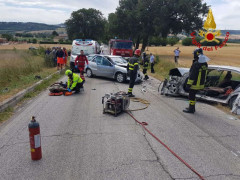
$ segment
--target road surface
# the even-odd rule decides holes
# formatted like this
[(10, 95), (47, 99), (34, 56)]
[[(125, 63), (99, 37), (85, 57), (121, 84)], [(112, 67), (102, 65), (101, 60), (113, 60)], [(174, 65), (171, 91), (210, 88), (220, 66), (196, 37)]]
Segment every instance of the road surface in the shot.
[[(11, 119), (0, 126), (0, 179), (5, 180), (11, 179), (24, 180), (28, 179), (35, 180), (45, 179), (50, 180), (56, 179), (61, 180), (71, 179), (76, 180), (169, 180), (173, 179), (180, 180), (184, 179), (197, 180), (197, 176), (147, 133), (127, 114), (122, 114), (117, 117), (102, 113), (101, 97), (106, 93), (122, 90), (127, 91), (128, 84), (120, 84), (108, 79), (94, 78), (86, 78), (85, 91), (78, 95), (54, 97), (48, 96), (48, 91), (43, 92), (39, 96), (23, 106)], [(182, 113), (182, 109), (188, 105), (187, 99), (160, 96), (157, 91), (158, 80), (152, 79), (135, 86), (133, 92), (136, 96), (146, 99), (151, 103), (147, 110), (132, 112), (139, 121), (146, 121), (150, 130), (196, 170), (206, 179), (213, 180), (240, 180), (240, 121), (207, 104), (197, 103), (196, 109), (197, 111), (194, 115)], [(27, 126), (33, 114), (40, 123), (41, 129), (43, 158), (39, 161), (33, 162), (30, 157), (30, 150)], [(131, 102), (130, 108), (137, 108), (142, 106), (138, 103)]]

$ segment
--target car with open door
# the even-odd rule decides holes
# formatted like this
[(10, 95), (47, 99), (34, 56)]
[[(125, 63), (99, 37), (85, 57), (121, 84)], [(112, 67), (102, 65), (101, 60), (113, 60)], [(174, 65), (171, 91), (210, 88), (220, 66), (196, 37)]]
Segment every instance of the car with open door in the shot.
[[(196, 98), (200, 99), (213, 102), (217, 102), (223, 104), (228, 104), (230, 108), (233, 108), (233, 104), (240, 93), (240, 67), (225, 66), (213, 65), (209, 65), (207, 74), (206, 79), (205, 88), (197, 93)], [(159, 92), (163, 95), (168, 95), (177, 96), (181, 95), (184, 96), (188, 96), (188, 91), (186, 90), (186, 86), (189, 76), (189, 68), (175, 68), (170, 70), (169, 75), (169, 79), (165, 79), (159, 86)]]

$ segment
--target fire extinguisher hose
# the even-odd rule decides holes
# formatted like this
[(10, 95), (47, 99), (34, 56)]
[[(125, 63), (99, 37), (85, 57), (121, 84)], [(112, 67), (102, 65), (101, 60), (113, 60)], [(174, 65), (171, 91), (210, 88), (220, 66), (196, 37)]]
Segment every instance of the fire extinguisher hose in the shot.
[(185, 161), (172, 150), (164, 143), (157, 137), (148, 129), (147, 130), (146, 125), (145, 121), (144, 123), (139, 121), (131, 114), (129, 110), (127, 111), (126, 112), (139, 124), (154, 138), (161, 144), (172, 154), (178, 159), (193, 172), (202, 180), (206, 180), (203, 177)]

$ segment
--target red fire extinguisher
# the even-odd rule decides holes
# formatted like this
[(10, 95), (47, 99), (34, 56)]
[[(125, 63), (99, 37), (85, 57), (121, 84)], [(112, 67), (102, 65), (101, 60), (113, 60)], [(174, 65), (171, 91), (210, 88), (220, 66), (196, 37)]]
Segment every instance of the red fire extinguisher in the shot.
[(30, 122), (28, 126), (29, 130), (30, 146), (31, 152), (31, 156), (32, 160), (40, 160), (42, 157), (41, 144), (40, 127), (39, 123), (36, 121), (34, 116), (33, 116), (31, 121)]

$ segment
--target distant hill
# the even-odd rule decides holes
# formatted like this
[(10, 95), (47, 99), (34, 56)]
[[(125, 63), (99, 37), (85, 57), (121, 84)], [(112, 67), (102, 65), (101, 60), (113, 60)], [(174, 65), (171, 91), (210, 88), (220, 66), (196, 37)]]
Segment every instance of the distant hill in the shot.
[(60, 25), (49, 25), (41, 23), (25, 22), (27, 23), (21, 22), (0, 22), (0, 31), (33, 31), (50, 30), (54, 30), (62, 26), (62, 24)]
[(226, 34), (228, 31), (230, 34), (231, 35), (240, 35), (240, 30), (221, 30), (222, 34)]

